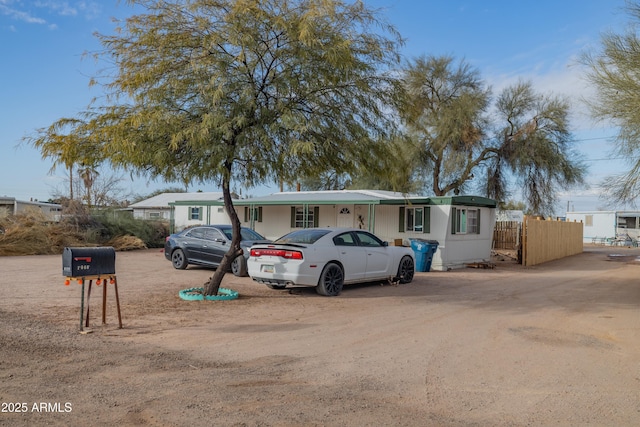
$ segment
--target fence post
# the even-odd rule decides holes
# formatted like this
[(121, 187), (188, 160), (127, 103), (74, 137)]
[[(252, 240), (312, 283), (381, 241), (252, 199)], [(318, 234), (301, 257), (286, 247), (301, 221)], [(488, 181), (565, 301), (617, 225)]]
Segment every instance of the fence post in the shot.
[(521, 239), (522, 245), (522, 265), (526, 267), (527, 249), (527, 241), (526, 237), (527, 233), (526, 231), (527, 227), (528, 216), (525, 215), (523, 218), (522, 229), (522, 235)]

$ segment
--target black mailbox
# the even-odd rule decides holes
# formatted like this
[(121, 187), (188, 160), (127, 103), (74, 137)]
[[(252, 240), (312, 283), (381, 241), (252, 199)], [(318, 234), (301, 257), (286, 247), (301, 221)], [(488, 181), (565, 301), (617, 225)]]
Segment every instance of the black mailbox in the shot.
[(115, 249), (112, 247), (65, 247), (62, 258), (63, 264), (63, 276), (70, 277), (78, 277), (101, 276), (115, 274)]

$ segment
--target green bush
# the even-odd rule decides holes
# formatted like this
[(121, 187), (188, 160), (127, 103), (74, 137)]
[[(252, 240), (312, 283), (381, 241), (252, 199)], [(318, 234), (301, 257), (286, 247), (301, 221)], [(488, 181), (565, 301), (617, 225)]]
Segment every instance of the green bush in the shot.
[(140, 238), (148, 248), (158, 248), (164, 246), (166, 236), (169, 234), (169, 227), (168, 223), (161, 221), (142, 220), (133, 218), (130, 212), (125, 212), (114, 210), (106, 210), (92, 213), (93, 225), (88, 231), (90, 233), (87, 240), (97, 243), (102, 244), (115, 238), (125, 236), (134, 236)]

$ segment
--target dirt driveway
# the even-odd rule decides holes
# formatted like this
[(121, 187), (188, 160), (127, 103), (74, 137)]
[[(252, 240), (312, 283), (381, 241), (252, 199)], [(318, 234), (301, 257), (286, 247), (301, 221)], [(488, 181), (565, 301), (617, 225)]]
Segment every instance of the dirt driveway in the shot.
[(0, 425), (122, 426), (360, 426), (617, 425), (640, 426), (640, 270), (639, 249), (592, 247), (580, 255), (528, 269), (500, 260), (495, 270), (469, 269), (418, 274), (411, 284), (396, 286), (364, 285), (347, 287), (338, 298), (319, 297), (311, 288), (280, 292), (228, 274), (223, 286), (240, 291), (240, 299), (224, 302), (184, 302), (177, 297), (180, 289), (201, 285), (212, 273), (202, 268), (175, 271), (159, 250), (118, 253), (116, 265), (124, 329), (118, 329), (113, 287), (108, 288), (107, 325), (101, 326), (102, 294), (94, 289), (91, 302), (91, 334), (79, 334), (80, 285), (63, 286), (60, 256), (0, 257)]

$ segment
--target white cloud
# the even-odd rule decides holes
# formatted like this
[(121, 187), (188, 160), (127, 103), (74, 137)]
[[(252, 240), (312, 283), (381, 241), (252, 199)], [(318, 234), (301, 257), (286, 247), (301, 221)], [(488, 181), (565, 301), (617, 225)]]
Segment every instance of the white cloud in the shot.
[(86, 19), (94, 19), (101, 15), (102, 11), (101, 5), (97, 2), (93, 1), (81, 1), (77, 3), (78, 9), (82, 12)]
[(503, 89), (520, 81), (528, 81), (532, 82), (534, 90), (539, 93), (564, 97), (571, 103), (572, 123), (575, 131), (591, 129), (594, 125), (584, 100), (588, 99), (594, 94), (593, 89), (585, 79), (585, 67), (578, 63), (577, 57), (573, 56), (563, 63), (554, 64), (550, 66), (542, 62), (537, 63), (526, 70), (520, 70), (508, 74), (492, 75), (487, 76), (487, 81), (492, 87), (495, 95), (499, 94)]
[(33, 24), (44, 24), (47, 22), (44, 19), (32, 16), (30, 13), (19, 10), (11, 7), (12, 2), (7, 0), (0, 0), (0, 13), (8, 16), (13, 19)]
[(79, 13), (76, 8), (71, 6), (65, 1), (61, 2), (57, 1), (39, 1), (35, 3), (35, 7), (43, 8), (62, 16), (75, 16)]
[[(58, 24), (37, 15), (72, 17), (81, 15), (90, 20), (95, 18), (101, 14), (101, 7), (99, 3), (94, 1), (80, 1), (74, 2), (51, 0), (38, 0), (28, 5), (35, 9), (35, 12), (28, 9), (24, 2), (11, 0), (0, 0), (0, 15), (4, 15), (9, 17), (14, 20), (30, 24), (46, 25), (49, 29), (54, 30), (58, 29)], [(17, 27), (13, 26), (9, 29), (15, 31)]]

